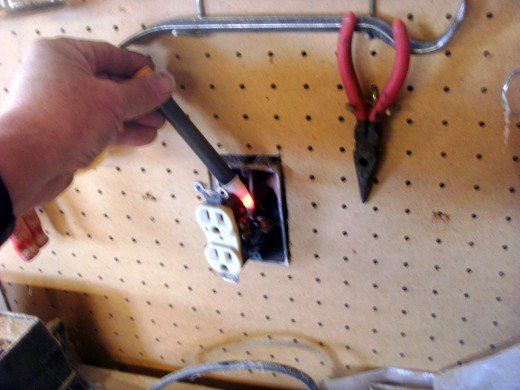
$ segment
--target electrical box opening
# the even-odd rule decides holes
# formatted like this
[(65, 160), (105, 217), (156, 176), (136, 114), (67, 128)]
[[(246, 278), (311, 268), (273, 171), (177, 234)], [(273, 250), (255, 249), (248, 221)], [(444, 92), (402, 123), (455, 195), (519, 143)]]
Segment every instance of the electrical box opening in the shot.
[[(251, 210), (247, 210), (235, 196), (231, 195), (226, 202), (228, 206), (232, 208), (235, 215), (242, 245), (242, 251), (244, 259), (278, 263), (288, 265), (290, 257), (287, 220), (287, 212), (283, 174), (281, 162), (281, 158), (277, 156), (253, 155), (222, 155), (224, 159), (239, 176), (252, 195), (254, 206)], [(214, 188), (218, 188), (219, 184), (213, 176), (212, 183)]]

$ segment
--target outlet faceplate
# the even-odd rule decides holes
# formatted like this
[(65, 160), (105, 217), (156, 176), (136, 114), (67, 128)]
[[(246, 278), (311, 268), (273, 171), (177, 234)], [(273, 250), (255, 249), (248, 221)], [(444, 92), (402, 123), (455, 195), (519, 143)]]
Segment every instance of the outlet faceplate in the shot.
[[(234, 210), (241, 239), (243, 258), (257, 261), (278, 263), (288, 265), (290, 257), (287, 218), (287, 209), (281, 160), (280, 156), (254, 155), (222, 155), (224, 159), (239, 176), (251, 193), (255, 202), (255, 210), (251, 213), (245, 213), (243, 207), (241, 211), (231, 205)], [(219, 184), (214, 177), (211, 177), (213, 188), (218, 188)], [(229, 204), (233, 204), (233, 197), (230, 193)]]
[(223, 205), (215, 205), (206, 203), (198, 206), (196, 210), (196, 218), (197, 222), (204, 232), (207, 242), (204, 253), (207, 260), (210, 265), (215, 271), (219, 272), (224, 279), (233, 282), (237, 282), (239, 274), (242, 268), (243, 262), (240, 238), (233, 211), (232, 209)]

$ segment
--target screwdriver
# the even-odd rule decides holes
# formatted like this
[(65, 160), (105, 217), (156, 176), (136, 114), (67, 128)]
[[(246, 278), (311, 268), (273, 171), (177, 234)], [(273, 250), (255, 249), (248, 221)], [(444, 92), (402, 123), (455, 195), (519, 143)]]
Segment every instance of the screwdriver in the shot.
[[(254, 200), (246, 187), (238, 175), (234, 173), (230, 167), (206, 139), (188, 116), (174, 100), (170, 97), (158, 110), (177, 131), (192, 150), (200, 159), (224, 189), (236, 195), (248, 210), (254, 210)], [(149, 66), (145, 66), (134, 74), (134, 77), (139, 77), (154, 72)]]

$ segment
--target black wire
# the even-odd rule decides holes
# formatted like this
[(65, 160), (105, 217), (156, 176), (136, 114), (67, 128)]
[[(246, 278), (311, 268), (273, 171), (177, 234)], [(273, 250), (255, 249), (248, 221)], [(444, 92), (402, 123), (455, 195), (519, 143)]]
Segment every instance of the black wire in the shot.
[(205, 373), (217, 371), (250, 370), (270, 371), (279, 373), (293, 377), (306, 385), (308, 390), (318, 390), (318, 386), (311, 377), (304, 372), (293, 367), (274, 362), (241, 360), (227, 361), (212, 363), (208, 363), (182, 369), (167, 375), (160, 379), (157, 383), (152, 386), (151, 390), (162, 390), (169, 384), (200, 376)]

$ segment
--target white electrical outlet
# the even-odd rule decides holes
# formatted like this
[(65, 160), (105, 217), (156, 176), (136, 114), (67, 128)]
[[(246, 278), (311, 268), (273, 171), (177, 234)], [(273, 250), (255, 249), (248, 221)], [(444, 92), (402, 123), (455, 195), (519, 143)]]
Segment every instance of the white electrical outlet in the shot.
[(204, 253), (208, 262), (213, 269), (229, 279), (232, 280), (236, 279), (242, 268), (243, 260), (241, 253), (241, 246), (238, 229), (233, 212), (229, 207), (216, 205), (202, 204), (197, 207), (196, 212), (196, 218), (197, 222), (204, 232), (207, 242)]
[(208, 243), (205, 248), (205, 256), (208, 262), (213, 269), (221, 273), (235, 276), (238, 275), (242, 267), (242, 260), (240, 254), (233, 248), (222, 245), (212, 243)]

